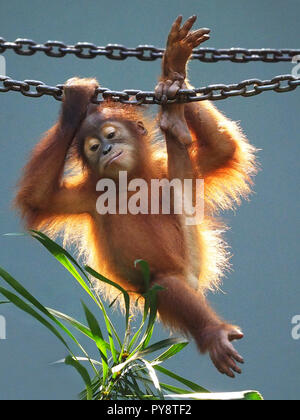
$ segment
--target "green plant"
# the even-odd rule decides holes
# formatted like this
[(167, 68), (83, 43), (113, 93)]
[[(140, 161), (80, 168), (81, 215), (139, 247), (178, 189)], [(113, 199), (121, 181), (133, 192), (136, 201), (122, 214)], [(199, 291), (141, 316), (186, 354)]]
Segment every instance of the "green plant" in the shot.
[[(150, 271), (146, 262), (141, 260), (135, 262), (142, 271), (146, 287), (146, 292), (143, 296), (144, 300), (144, 309), (141, 323), (136, 332), (132, 334), (132, 323), (130, 295), (127, 291), (87, 266), (83, 267), (64, 249), (41, 232), (32, 231), (31, 235), (41, 243), (74, 277), (101, 312), (103, 319), (101, 325), (86, 304), (82, 302), (87, 324), (84, 325), (72, 317), (53, 309), (45, 307), (16, 280), (0, 266), (0, 276), (17, 294), (1, 286), (0, 293), (10, 302), (36, 319), (49, 330), (62, 342), (69, 352), (69, 356), (62, 362), (75, 368), (82, 378), (85, 385), (84, 391), (79, 395), (82, 400), (102, 400), (106, 399), (121, 400), (147, 399), (153, 400), (169, 398), (220, 399), (262, 400), (260, 394), (254, 391), (247, 391), (236, 393), (213, 394), (202, 387), (180, 376), (161, 366), (163, 362), (177, 354), (187, 346), (188, 342), (178, 338), (169, 338), (150, 345), (157, 314), (157, 292), (162, 288), (158, 286), (150, 287)], [(125, 312), (125, 332), (123, 341), (119, 336), (98, 293), (90, 280), (91, 277), (111, 285), (118, 289), (124, 300)], [(99, 353), (99, 360), (92, 359), (83, 346), (65, 325), (70, 325), (85, 338), (92, 340), (95, 344)], [(157, 372), (165, 375), (180, 383), (180, 387), (160, 382), (157, 376)], [(66, 339), (70, 339), (79, 349), (81, 354), (77, 357)], [(152, 353), (164, 350), (162, 353), (151, 360), (146, 359)], [(83, 365), (87, 363), (88, 368)]]

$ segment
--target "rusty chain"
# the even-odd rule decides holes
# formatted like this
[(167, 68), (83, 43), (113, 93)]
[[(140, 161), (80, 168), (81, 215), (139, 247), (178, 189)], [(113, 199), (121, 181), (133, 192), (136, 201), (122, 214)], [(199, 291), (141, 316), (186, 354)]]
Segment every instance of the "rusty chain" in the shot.
[[(63, 42), (57, 41), (48, 41), (43, 44), (39, 44), (30, 39), (23, 38), (19, 38), (12, 42), (7, 41), (3, 38), (0, 38), (0, 55), (7, 50), (13, 50), (16, 54), (26, 56), (31, 56), (41, 51), (50, 57), (60, 58), (72, 54), (81, 59), (92, 59), (101, 56), (114, 60), (124, 60), (130, 57), (134, 57), (142, 61), (153, 61), (162, 58), (165, 50), (151, 45), (140, 45), (134, 48), (129, 48), (123, 45), (117, 44), (109, 44), (106, 46), (98, 46), (92, 43), (84, 42), (79, 42), (74, 45), (69, 45)], [(300, 55), (300, 49), (255, 49), (233, 48), (227, 49), (202, 48), (194, 50), (192, 59), (208, 63), (215, 63), (221, 61), (230, 61), (236, 63), (245, 63), (253, 61), (259, 61), (272, 63), (285, 62), (290, 62), (295, 56)]]
[[(300, 86), (300, 79), (296, 78), (291, 75), (281, 75), (269, 80), (249, 79), (236, 84), (224, 85), (226, 84), (216, 84), (194, 89), (183, 89), (179, 91), (175, 98), (168, 101), (168, 103), (181, 103), (196, 102), (206, 100), (216, 101), (238, 96), (247, 97), (255, 96), (267, 91), (274, 91), (278, 93), (290, 92)], [(46, 95), (51, 96), (58, 101), (62, 101), (63, 95), (64, 85), (49, 86), (40, 81), (32, 80), (17, 81), (5, 76), (0, 76), (0, 94), (11, 91), (18, 92), (25, 96), (35, 98)], [(151, 91), (132, 90), (114, 91), (106, 88), (98, 87), (92, 100), (93, 103), (100, 104), (109, 99), (118, 102), (125, 104), (139, 105), (144, 104), (162, 104), (156, 99), (155, 92)]]

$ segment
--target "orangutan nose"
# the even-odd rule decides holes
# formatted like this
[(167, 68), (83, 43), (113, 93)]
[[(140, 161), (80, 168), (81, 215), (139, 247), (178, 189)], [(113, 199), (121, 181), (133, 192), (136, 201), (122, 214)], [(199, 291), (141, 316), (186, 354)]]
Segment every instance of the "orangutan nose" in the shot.
[(112, 145), (110, 144), (108, 145), (106, 145), (103, 149), (103, 155), (107, 155), (112, 149)]

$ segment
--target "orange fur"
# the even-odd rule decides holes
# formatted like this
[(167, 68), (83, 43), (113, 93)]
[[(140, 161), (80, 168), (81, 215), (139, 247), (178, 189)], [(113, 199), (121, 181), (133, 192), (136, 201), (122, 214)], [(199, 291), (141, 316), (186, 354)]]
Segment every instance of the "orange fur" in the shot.
[[(203, 223), (196, 228), (201, 251), (201, 268), (198, 288), (204, 291), (207, 289), (212, 290), (219, 285), (221, 279), (229, 266), (229, 255), (226, 244), (222, 238), (222, 234), (227, 228), (209, 216), (209, 212), (218, 208), (224, 209), (232, 207), (234, 202), (239, 204), (241, 196), (247, 195), (250, 191), (250, 177), (254, 172), (254, 149), (238, 131), (237, 127), (232, 122), (219, 123), (219, 130), (226, 135), (234, 136), (238, 139), (234, 156), (224, 167), (216, 170), (205, 178), (205, 196), (207, 208), (207, 214)], [(48, 212), (46, 208), (42, 211), (31, 209), (26, 205), (28, 189), (21, 184), (16, 203), (26, 221), (29, 228), (39, 229), (43, 230), (52, 237), (56, 237), (59, 233), (63, 232), (64, 246), (75, 244), (79, 254), (85, 262), (109, 278), (118, 282), (126, 283), (114, 273), (107, 263), (109, 250), (105, 248), (105, 242), (97, 239), (99, 235), (99, 227), (91, 215), (87, 213), (65, 215)], [(142, 112), (136, 107), (129, 107), (111, 102), (105, 104), (104, 111), (105, 118), (120, 118), (125, 120), (136, 121), (143, 120), (148, 130), (148, 134), (141, 147), (146, 148), (147, 160), (151, 177), (163, 178), (167, 176), (167, 153), (161, 138), (153, 142), (156, 129), (154, 123), (146, 120)], [(80, 167), (78, 157), (70, 154), (65, 166), (72, 171), (76, 170), (77, 174), (64, 176), (64, 187), (68, 189), (75, 188), (84, 183), (87, 176), (86, 171)], [(190, 148), (190, 155), (196, 175), (201, 178), (201, 167), (199, 163), (201, 152), (201, 147), (193, 132), (194, 141)], [(182, 260), (181, 264), (181, 271), (185, 262), (181, 254), (168, 245), (174, 242), (168, 238), (169, 233), (161, 230), (160, 235), (166, 234), (166, 238), (160, 237), (161, 246), (167, 245), (167, 252), (174, 255), (174, 268), (176, 259)], [(36, 180), (36, 170), (31, 173), (25, 172), (23, 183), (30, 184)], [(40, 164), (35, 155), (41, 154), (41, 143), (34, 152), (30, 166)], [(105, 287), (107, 296), (111, 295), (113, 291)], [(146, 224), (149, 223), (149, 216), (142, 216)], [(124, 231), (124, 235), (130, 236), (131, 232)], [(47, 135), (53, 136), (53, 128)], [(136, 257), (142, 257), (137, 252)], [(103, 112), (103, 109), (99, 108), (99, 112)], [(134, 258), (129, 262), (133, 264)], [(156, 265), (155, 259), (152, 265)], [(30, 177), (34, 178), (31, 183)]]
[[(214, 217), (218, 210), (231, 209), (250, 193), (253, 175), (256, 171), (254, 147), (250, 145), (237, 124), (229, 120), (209, 102), (167, 105), (166, 100), (173, 97), (179, 89), (189, 87), (186, 77), (186, 66), (192, 51), (210, 37), (208, 28), (191, 31), (197, 17), (192, 17), (183, 24), (180, 15), (172, 26), (162, 64), (162, 77), (156, 89), (156, 98), (162, 101), (159, 123), (164, 139), (159, 136), (154, 119), (145, 118), (144, 108), (107, 101), (99, 107), (91, 104), (98, 82), (94, 79), (72, 79), (67, 82), (59, 121), (36, 147), (23, 173), (15, 203), (28, 227), (43, 230), (53, 237), (62, 232), (64, 245), (75, 244), (85, 263), (138, 296), (144, 292), (142, 273), (134, 267), (134, 260), (142, 259), (148, 262), (151, 272), (151, 285), (158, 284), (164, 288), (158, 294), (158, 310), (161, 320), (171, 328), (193, 336), (200, 351), (209, 351), (211, 359), (219, 371), (233, 377), (233, 372), (242, 372), (235, 362), (244, 363), (230, 342), (244, 337), (238, 328), (223, 321), (209, 306), (204, 293), (219, 287), (220, 282), (229, 265), (230, 256), (222, 235), (227, 228)], [(172, 214), (124, 214), (120, 213), (100, 215), (96, 210), (97, 194), (96, 187), (99, 177), (116, 181), (116, 192), (120, 187), (117, 180), (120, 170), (127, 170), (128, 180), (143, 179), (149, 187), (152, 179), (167, 179), (205, 178), (205, 220), (198, 226), (187, 225), (184, 215)], [(110, 299), (115, 299), (117, 292), (113, 289), (98, 282), (96, 286)]]
[[(82, 165), (77, 133), (88, 109), (88, 101), (92, 91), (86, 87), (81, 92), (82, 97), (72, 115), (68, 111), (74, 90), (66, 97), (59, 121), (36, 147), (23, 173), (15, 203), (28, 228), (43, 230), (53, 238), (62, 233), (64, 246), (75, 245), (84, 262), (108, 278), (118, 283), (137, 296), (143, 291), (140, 272), (134, 268), (134, 260), (143, 259), (149, 263), (152, 281), (167, 287), (169, 292), (161, 293), (159, 311), (162, 320), (171, 327), (193, 335), (202, 351), (207, 349), (200, 328), (204, 330), (207, 323), (213, 328), (223, 323), (204, 301), (205, 291), (216, 289), (229, 266), (230, 256), (222, 235), (227, 228), (212, 216), (219, 209), (230, 208), (250, 192), (251, 177), (255, 172), (254, 151), (236, 125), (228, 120), (210, 104), (186, 106), (186, 119), (194, 141), (188, 148), (194, 175), (205, 179), (205, 220), (198, 227), (186, 228), (179, 215), (98, 215), (95, 211), (97, 196), (95, 185), (97, 179), (87, 164)], [(134, 140), (139, 163), (130, 177), (144, 178), (149, 184), (151, 179), (168, 178), (168, 154), (165, 143), (158, 133), (155, 121), (146, 118), (140, 108), (109, 102), (93, 109), (93, 113), (101, 113), (103, 120), (117, 120), (129, 125)], [(119, 294), (112, 288), (98, 282), (96, 285), (108, 299), (112, 300)], [(147, 135), (138, 135), (133, 126), (142, 120), (147, 130)], [(182, 284), (182, 291), (178, 290), (176, 295), (177, 284)]]

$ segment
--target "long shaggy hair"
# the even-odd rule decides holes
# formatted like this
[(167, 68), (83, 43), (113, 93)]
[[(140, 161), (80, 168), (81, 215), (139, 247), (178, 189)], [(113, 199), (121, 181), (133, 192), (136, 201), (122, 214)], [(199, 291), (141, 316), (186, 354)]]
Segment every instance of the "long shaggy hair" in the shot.
[[(227, 120), (218, 126), (220, 133), (229, 133), (235, 140), (236, 148), (234, 157), (226, 167), (218, 170), (205, 178), (205, 219), (202, 224), (197, 227), (198, 236), (201, 252), (201, 271), (198, 282), (198, 288), (203, 292), (217, 289), (226, 270), (230, 268), (228, 247), (223, 238), (226, 228), (214, 215), (220, 210), (232, 209), (240, 203), (241, 198), (246, 198), (251, 191), (252, 177), (256, 173), (255, 156), (255, 148), (251, 146), (237, 125)], [(123, 279), (115, 278), (108, 265), (106, 256), (108, 251), (97, 238), (99, 234), (99, 229), (92, 217), (88, 214), (72, 215), (64, 215), (50, 214), (46, 212), (28, 216), (28, 210), (22, 212), (30, 228), (42, 230), (52, 238), (62, 234), (64, 246), (75, 246), (79, 256), (84, 262), (103, 275), (124, 286), (128, 286)], [(167, 178), (167, 164), (168, 158), (165, 143), (158, 131), (156, 120), (145, 118), (145, 110), (140, 107), (120, 104), (110, 101), (98, 107), (96, 111), (102, 113), (104, 119), (116, 119), (133, 122), (143, 121), (147, 131), (147, 135), (143, 137), (143, 146), (147, 154), (147, 170), (151, 171), (154, 177)], [(85, 165), (82, 165), (82, 145), (76, 142), (76, 138), (66, 161), (66, 170), (62, 181), (65, 186), (77, 186), (87, 181), (88, 171)], [(201, 178), (201, 169), (198, 164), (201, 151), (200, 142), (193, 134), (193, 142), (189, 147), (189, 152), (195, 176)], [(96, 284), (108, 298), (113, 299), (119, 292), (106, 285)]]

